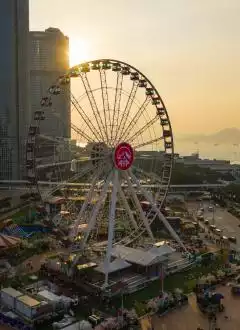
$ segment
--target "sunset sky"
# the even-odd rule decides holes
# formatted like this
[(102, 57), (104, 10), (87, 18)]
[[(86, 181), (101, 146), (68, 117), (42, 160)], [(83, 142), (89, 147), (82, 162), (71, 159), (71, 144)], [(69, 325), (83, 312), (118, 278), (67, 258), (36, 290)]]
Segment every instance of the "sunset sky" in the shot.
[(88, 60), (100, 58), (113, 58), (125, 61), (133, 65), (146, 74), (157, 88), (166, 104), (173, 126), (175, 133), (187, 134), (192, 133), (208, 133), (228, 127), (240, 127), (240, 0), (89, 0), (30, 0), (30, 30), (43, 30), (51, 26), (59, 28), (70, 38), (70, 53), (73, 64), (77, 61)]

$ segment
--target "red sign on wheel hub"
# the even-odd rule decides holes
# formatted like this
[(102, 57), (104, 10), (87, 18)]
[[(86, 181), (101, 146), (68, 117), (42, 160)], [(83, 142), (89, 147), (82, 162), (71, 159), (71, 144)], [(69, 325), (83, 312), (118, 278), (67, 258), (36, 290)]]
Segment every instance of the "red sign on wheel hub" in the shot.
[(132, 148), (131, 145), (125, 142), (122, 142), (116, 147), (114, 156), (115, 166), (120, 170), (125, 170), (129, 169), (133, 162), (134, 158), (134, 153)]

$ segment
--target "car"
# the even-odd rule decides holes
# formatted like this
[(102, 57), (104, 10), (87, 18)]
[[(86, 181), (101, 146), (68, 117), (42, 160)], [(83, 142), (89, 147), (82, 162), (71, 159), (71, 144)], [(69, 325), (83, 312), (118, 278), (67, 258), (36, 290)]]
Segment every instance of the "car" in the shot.
[(217, 228), (215, 225), (210, 225), (210, 230), (215, 231)]
[(228, 238), (230, 242), (235, 243), (237, 243), (237, 241), (236, 237), (233, 236)]
[(222, 232), (222, 230), (217, 228), (215, 230), (216, 235), (220, 236)]
[(204, 222), (204, 224), (208, 225), (209, 224), (209, 220), (205, 219)]
[(208, 211), (212, 212), (214, 209), (214, 207), (213, 206), (209, 206), (208, 209)]
[(197, 218), (198, 220), (203, 221), (204, 221), (204, 216), (202, 215), (198, 215)]
[(199, 210), (202, 212), (204, 212), (204, 208), (202, 206)]

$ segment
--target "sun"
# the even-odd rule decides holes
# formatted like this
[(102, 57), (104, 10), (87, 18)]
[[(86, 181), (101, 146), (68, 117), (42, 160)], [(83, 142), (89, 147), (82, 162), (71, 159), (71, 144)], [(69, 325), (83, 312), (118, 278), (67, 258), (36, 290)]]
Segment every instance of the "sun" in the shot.
[(70, 52), (69, 61), (70, 59), (70, 66), (73, 66), (85, 61), (89, 60), (89, 45), (87, 41), (83, 39), (78, 39), (70, 38), (69, 46)]

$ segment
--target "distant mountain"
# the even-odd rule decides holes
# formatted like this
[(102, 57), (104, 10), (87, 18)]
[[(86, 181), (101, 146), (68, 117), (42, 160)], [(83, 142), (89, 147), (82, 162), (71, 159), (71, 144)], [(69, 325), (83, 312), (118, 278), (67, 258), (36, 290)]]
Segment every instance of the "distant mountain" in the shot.
[(176, 135), (176, 140), (180, 142), (197, 142), (199, 143), (204, 142), (214, 144), (239, 144), (240, 146), (240, 129), (236, 128), (226, 128), (216, 133), (209, 135), (191, 135), (183, 137), (179, 137), (179, 139)]

